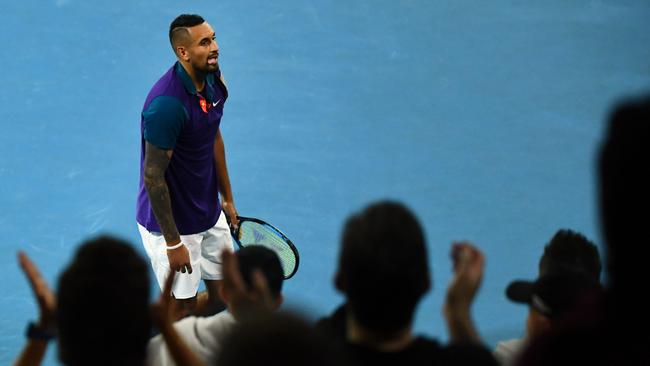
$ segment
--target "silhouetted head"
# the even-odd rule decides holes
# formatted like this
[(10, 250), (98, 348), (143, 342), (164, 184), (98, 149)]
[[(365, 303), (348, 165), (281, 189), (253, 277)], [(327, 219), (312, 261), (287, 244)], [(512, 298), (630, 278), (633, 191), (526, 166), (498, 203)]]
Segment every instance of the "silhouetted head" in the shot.
[(336, 285), (346, 296), (349, 311), (360, 325), (371, 331), (390, 332), (402, 330), (411, 325), (415, 309), (420, 299), (430, 289), (428, 259), (423, 230), (412, 212), (400, 203), (386, 201), (372, 204), (359, 213), (350, 217), (347, 221), (343, 231)]
[(151, 284), (149, 278), (148, 265), (135, 251), (130, 244), (114, 238), (103, 236), (86, 242), (81, 245), (71, 263), (59, 278), (57, 297), (57, 309), (59, 356), (62, 362), (68, 366), (85, 365), (142, 365), (145, 359), (146, 347), (150, 335), (151, 325), (149, 306)]
[(280, 296), (284, 279), (284, 273), (278, 255), (273, 251), (264, 246), (258, 245), (249, 245), (236, 252), (240, 271), (245, 282), (248, 286), (252, 286), (252, 274), (254, 270), (259, 269), (267, 280), (271, 294), (275, 297)]
[(607, 249), (607, 261), (609, 276), (614, 286), (624, 286), (650, 277), (647, 270), (649, 249), (647, 232), (650, 222), (648, 212), (650, 205), (650, 116), (650, 98), (646, 97), (637, 101), (626, 102), (615, 109), (610, 118), (609, 125), (601, 148), (599, 160), (599, 187), (601, 222)]
[(577, 232), (567, 229), (563, 229), (557, 231), (549, 243), (545, 246), (544, 251), (539, 263), (539, 272), (540, 276), (552, 272), (563, 271), (561, 270), (579, 272), (591, 278), (595, 281), (599, 281), (601, 273), (601, 262), (597, 246), (583, 235)]
[[(241, 248), (236, 254), (239, 265), (239, 269), (245, 283), (250, 289), (253, 285), (252, 275), (256, 269), (262, 272), (267, 282), (272, 297), (274, 301), (273, 307), (276, 309), (283, 303), (283, 297), (281, 292), (284, 279), (284, 272), (277, 254), (266, 247), (259, 245), (251, 245)], [(220, 286), (220, 295), (224, 302), (228, 304), (230, 310), (233, 314), (237, 315), (239, 309), (233, 308), (234, 304), (230, 301), (230, 294), (227, 286)]]

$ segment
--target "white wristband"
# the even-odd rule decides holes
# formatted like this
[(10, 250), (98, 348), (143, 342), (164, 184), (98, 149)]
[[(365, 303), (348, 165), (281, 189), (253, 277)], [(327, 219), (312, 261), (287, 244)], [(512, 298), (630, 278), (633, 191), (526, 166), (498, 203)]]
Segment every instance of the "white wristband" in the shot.
[(166, 249), (169, 250), (173, 250), (178, 248), (182, 246), (184, 244), (181, 242), (173, 246), (167, 246)]

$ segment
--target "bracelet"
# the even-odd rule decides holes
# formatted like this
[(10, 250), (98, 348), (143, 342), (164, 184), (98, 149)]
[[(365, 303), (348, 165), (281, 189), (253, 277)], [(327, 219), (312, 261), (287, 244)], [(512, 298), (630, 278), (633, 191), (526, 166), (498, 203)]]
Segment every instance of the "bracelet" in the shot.
[(178, 248), (184, 245), (183, 244), (182, 242), (179, 243), (173, 246), (167, 246), (166, 249), (169, 250), (173, 250)]
[(55, 334), (52, 330), (40, 329), (34, 322), (30, 322), (27, 327), (25, 334), (28, 339), (46, 341), (46, 342), (55, 338)]

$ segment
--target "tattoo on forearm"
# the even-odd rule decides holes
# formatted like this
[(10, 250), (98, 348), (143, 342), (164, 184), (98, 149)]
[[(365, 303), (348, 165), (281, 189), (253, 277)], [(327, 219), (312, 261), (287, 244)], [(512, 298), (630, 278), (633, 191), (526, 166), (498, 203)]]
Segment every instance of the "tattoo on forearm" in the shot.
[(166, 242), (177, 242), (180, 238), (172, 213), (171, 202), (169, 192), (165, 178), (165, 172), (170, 161), (170, 157), (166, 151), (147, 143), (146, 148), (144, 166), (144, 182), (152, 209)]

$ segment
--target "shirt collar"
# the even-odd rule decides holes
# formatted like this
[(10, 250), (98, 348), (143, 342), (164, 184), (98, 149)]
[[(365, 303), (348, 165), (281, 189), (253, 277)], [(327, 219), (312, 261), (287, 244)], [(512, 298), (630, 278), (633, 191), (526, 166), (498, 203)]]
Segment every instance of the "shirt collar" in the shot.
[[(177, 74), (180, 78), (186, 90), (189, 94), (197, 95), (198, 93), (191, 78), (180, 62), (176, 62), (175, 68)], [(206, 81), (206, 86), (210, 86), (205, 88), (204, 89), (205, 93), (204, 93), (208, 101), (212, 101), (212, 94), (211, 90), (214, 85), (215, 81), (215, 75), (212, 73), (207, 76)]]

